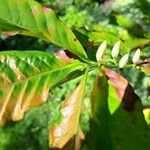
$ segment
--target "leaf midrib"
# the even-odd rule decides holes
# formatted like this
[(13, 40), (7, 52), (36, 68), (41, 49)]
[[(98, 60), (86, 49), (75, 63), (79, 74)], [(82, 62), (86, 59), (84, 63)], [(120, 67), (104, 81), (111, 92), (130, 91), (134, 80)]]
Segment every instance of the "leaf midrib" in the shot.
[[(41, 76), (45, 74), (51, 73), (61, 70), (66, 69), (72, 67), (73, 67), (73, 69), (73, 70), (80, 69), (84, 69), (83, 64), (82, 64), (79, 62), (74, 62), (73, 64), (65, 66), (66, 67), (61, 67), (57, 69), (55, 69), (51, 71), (49, 70), (50, 71), (46, 71), (42, 73), (34, 75), (30, 77), (24, 78), (26, 79), (19, 80), (15, 82), (13, 82), (9, 84), (8, 84), (4, 87), (0, 87), (0, 89), (9, 87), (10, 86), (16, 85), (17, 84), (21, 82), (23, 82), (30, 79), (35, 78), (39, 76)], [(76, 66), (74, 67), (72, 66)]]
[[(20, 32), (22, 30), (26, 30), (32, 32), (33, 34), (33, 32), (26, 28), (25, 29), (25, 25), (24, 27), (19, 24), (16, 24), (16, 23), (6, 19), (7, 18), (4, 18), (0, 17), (0, 19), (4, 21), (4, 23), (8, 23), (20, 28)], [(15, 31), (19, 31), (18, 28), (17, 30), (13, 30)]]

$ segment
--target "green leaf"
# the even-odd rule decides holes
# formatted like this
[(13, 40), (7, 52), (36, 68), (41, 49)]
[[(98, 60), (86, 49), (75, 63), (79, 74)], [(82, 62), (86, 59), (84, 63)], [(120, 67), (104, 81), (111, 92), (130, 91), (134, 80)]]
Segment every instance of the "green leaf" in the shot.
[(132, 37), (130, 40), (126, 41), (125, 42), (125, 43), (131, 50), (137, 48), (141, 47), (142, 49), (145, 45), (149, 45), (150, 44), (150, 40), (148, 39), (140, 38)]
[(49, 89), (57, 84), (66, 80), (69, 74), (77, 70), (84, 70), (84, 65), (78, 61), (71, 60), (67, 61), (59, 59), (51, 54), (42, 52), (34, 51), (28, 51), (21, 52), (17, 51), (9, 52), (5, 52), (0, 52), (0, 124), (3, 124), (7, 120), (11, 120), (16, 121), (22, 119), (24, 115), (24, 112), (33, 107), (39, 105), (43, 103), (47, 100)]
[[(92, 40), (97, 43), (97, 42), (101, 42), (105, 40), (108, 41), (108, 44), (112, 45), (110, 46), (114, 45), (115, 41), (116, 41), (116, 42), (120, 40), (124, 41), (123, 43), (122, 41), (121, 47), (122, 51), (126, 52), (127, 54), (127, 50), (131, 51), (131, 50), (139, 47), (143, 48), (146, 45), (150, 44), (150, 40), (148, 38), (144, 38), (143, 36), (139, 38), (137, 36), (133, 36), (131, 32), (126, 29), (119, 27), (115, 26), (111, 26), (111, 28), (109, 27), (98, 26), (94, 26), (94, 28), (93, 28), (95, 32), (92, 32), (90, 35), (90, 40)], [(137, 33), (138, 29), (137, 28), (135, 32)], [(99, 32), (96, 32), (97, 31)]]
[(150, 76), (150, 67), (148, 66), (142, 66), (141, 69), (142, 73), (143, 72), (148, 76)]
[[(106, 40), (108, 44), (112, 47), (113, 47), (113, 45), (117, 42), (121, 40), (116, 36), (112, 34), (105, 32), (93, 32), (89, 33), (89, 42), (95, 41), (94, 42), (94, 43), (100, 45), (98, 44)], [(127, 45), (122, 42), (121, 43), (120, 52), (121, 54), (125, 54), (125, 53), (129, 52), (129, 47), (128, 49)]]
[(72, 31), (74, 32), (74, 33), (77, 38), (86, 50), (88, 46), (88, 31), (81, 29), (77, 29)]
[(20, 34), (37, 37), (47, 41), (55, 44), (58, 46), (65, 48), (69, 50), (73, 53), (77, 55), (82, 58), (86, 58), (86, 54), (83, 48), (80, 43), (76, 38), (72, 31), (63, 24), (57, 17), (55, 13), (52, 9), (44, 7), (35, 1), (33, 0), (0, 0), (0, 33), (12, 34), (13, 32), (17, 34), (19, 33)]
[(73, 142), (75, 144), (71, 144), (73, 147), (67, 149), (79, 149), (80, 145), (79, 146), (80, 140), (78, 144), (77, 141), (83, 138), (81, 137), (80, 136), (82, 132), (81, 133), (80, 124), (80, 117), (81, 113), (82, 105), (85, 89), (86, 80), (87, 76), (87, 73), (86, 73), (84, 78), (82, 81), (75, 90), (69, 97), (67, 97), (62, 106), (60, 112), (61, 110), (62, 115), (62, 119), (60, 123), (60, 124), (52, 126), (51, 130), (50, 131), (50, 141), (52, 145), (53, 148), (63, 149), (62, 148), (66, 147), (70, 146), (70, 144), (68, 145), (67, 143), (71, 141), (69, 140), (73, 140), (71, 143)]
[(142, 12), (142, 13), (148, 17), (148, 20), (150, 18), (150, 14), (149, 10), (150, 6), (150, 2), (147, 0), (135, 0), (135, 2), (137, 6)]
[(133, 20), (133, 19), (127, 17), (127, 16), (120, 14), (114, 14), (112, 18), (111, 18), (112, 20), (114, 16), (114, 20), (118, 26), (128, 30), (130, 34), (131, 34), (137, 37), (143, 37), (146, 32), (145, 32), (143, 28), (140, 24), (136, 24)]
[(146, 121), (150, 128), (150, 108), (146, 108), (143, 110), (144, 116)]
[[(99, 149), (104, 150), (133, 150), (133, 149), (140, 150), (145, 150), (150, 149), (150, 143), (149, 145), (150, 137), (150, 130), (145, 120), (143, 113), (143, 108), (141, 103), (138, 97), (134, 92), (132, 88), (129, 84), (127, 80), (126, 80), (121, 76), (117, 73), (109, 69), (105, 69), (105, 71), (101, 70), (100, 74), (96, 78), (91, 94), (92, 113), (92, 117), (90, 122), (89, 145), (91, 149), (95, 150)], [(146, 145), (145, 147), (142, 145)]]
[(129, 28), (134, 26), (134, 25), (133, 21), (129, 19), (129, 18), (123, 15), (116, 15), (115, 18), (116, 16), (116, 20), (118, 24), (118, 25), (124, 28)]

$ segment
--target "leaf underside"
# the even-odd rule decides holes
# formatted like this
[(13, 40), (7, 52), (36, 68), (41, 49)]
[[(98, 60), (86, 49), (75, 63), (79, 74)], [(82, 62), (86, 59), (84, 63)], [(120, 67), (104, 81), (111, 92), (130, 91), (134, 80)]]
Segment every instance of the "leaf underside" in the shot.
[(49, 89), (60, 82), (63, 82), (68, 75), (72, 72), (76, 70), (83, 70), (84, 66), (79, 62), (74, 60), (65, 62), (64, 60), (62, 61), (51, 54), (42, 52), (32, 51), (28, 51), (21, 52), (17, 51), (9, 52), (0, 52), (0, 124), (4, 124), (6, 120), (11, 120), (16, 121), (22, 119), (24, 115), (24, 112), (33, 107), (39, 105), (43, 103), (47, 100)]
[(35, 1), (33, 0), (0, 0), (0, 33), (10, 35), (19, 34), (37, 37), (57, 45), (58, 46), (68, 49), (68, 50), (82, 58), (86, 58), (86, 54), (83, 48), (80, 43), (76, 38), (72, 31), (63, 24), (57, 17), (55, 13), (52, 9), (44, 7)]

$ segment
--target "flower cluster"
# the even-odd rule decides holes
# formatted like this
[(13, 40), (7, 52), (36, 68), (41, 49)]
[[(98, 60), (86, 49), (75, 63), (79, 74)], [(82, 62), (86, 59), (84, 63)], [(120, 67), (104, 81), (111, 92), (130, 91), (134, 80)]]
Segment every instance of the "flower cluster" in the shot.
[[(96, 59), (98, 63), (99, 62), (102, 61), (104, 53), (107, 47), (107, 43), (105, 40), (98, 48), (96, 55)], [(120, 50), (120, 46), (121, 42), (119, 41), (117, 42), (116, 42), (112, 49), (111, 53), (112, 59), (117, 59), (119, 55)], [(123, 55), (118, 62), (119, 69), (120, 68), (121, 68), (125, 67), (129, 60), (129, 56), (130, 54), (128, 53), (124, 55)], [(141, 50), (139, 49), (137, 49), (134, 54), (132, 58), (133, 65), (134, 64), (136, 64), (140, 59)]]

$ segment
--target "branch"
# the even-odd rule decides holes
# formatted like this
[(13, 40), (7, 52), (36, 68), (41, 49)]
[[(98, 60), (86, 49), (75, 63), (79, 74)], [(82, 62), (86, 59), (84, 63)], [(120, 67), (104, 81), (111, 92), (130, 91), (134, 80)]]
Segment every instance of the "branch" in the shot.
[(150, 59), (145, 59), (145, 60), (138, 62), (137, 65), (140, 66), (146, 64), (150, 64)]

